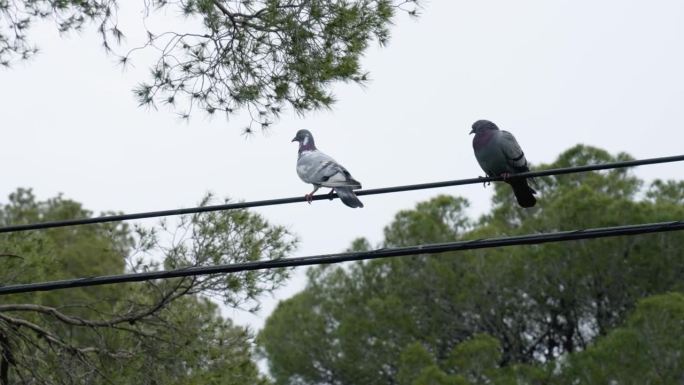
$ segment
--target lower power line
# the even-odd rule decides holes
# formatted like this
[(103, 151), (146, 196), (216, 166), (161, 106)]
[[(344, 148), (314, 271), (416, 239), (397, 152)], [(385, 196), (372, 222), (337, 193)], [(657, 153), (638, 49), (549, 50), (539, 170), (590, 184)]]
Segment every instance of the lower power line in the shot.
[(0, 295), (64, 289), (121, 283), (204, 275), (232, 273), (257, 270), (325, 264), (422, 254), (434, 254), (447, 252), (518, 245), (528, 245), (577, 240), (621, 236), (631, 236), (643, 234), (684, 230), (684, 220), (666, 222), (609, 227), (536, 234), (461, 241), (394, 248), (384, 248), (371, 251), (338, 253), (272, 260), (208, 266), (198, 266), (172, 270), (122, 274), (23, 284), (10, 285), (0, 287)]

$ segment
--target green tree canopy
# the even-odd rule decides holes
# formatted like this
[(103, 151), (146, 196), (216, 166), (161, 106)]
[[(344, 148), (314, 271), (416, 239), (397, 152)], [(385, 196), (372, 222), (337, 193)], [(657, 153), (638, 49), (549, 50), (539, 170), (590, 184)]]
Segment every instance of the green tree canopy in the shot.
[[(265, 383), (252, 359), (251, 333), (220, 316), (215, 300), (220, 300), (230, 306), (253, 307), (258, 296), (279, 286), (287, 276), (286, 270), (268, 271), (150, 281), (146, 282), (0, 296), (0, 384), (65, 384), (69, 383), (108, 384), (222, 384)], [(260, 216), (244, 209), (188, 216), (173, 224), (164, 223), (157, 229), (131, 228), (123, 223), (59, 228), (42, 231), (4, 234), (0, 235), (0, 283), (8, 284), (140, 271), (282, 258), (295, 248), (295, 238), (283, 227), (271, 225)], [(87, 217), (93, 214), (78, 203), (61, 197), (38, 202), (30, 190), (21, 189), (11, 195), (8, 203), (0, 207), (0, 225)]]
[(684, 295), (680, 293), (668, 293), (647, 298), (639, 302), (634, 312), (630, 316), (624, 326), (610, 331), (605, 338), (598, 340), (596, 344), (585, 351), (572, 356), (563, 372), (563, 380), (579, 384), (613, 383), (622, 384), (678, 384), (684, 382)]
[[(334, 100), (330, 90), (332, 84), (338, 81), (364, 83), (369, 77), (358, 61), (374, 39), (383, 45), (389, 37), (389, 27), (397, 9), (415, 16), (418, 0), (153, 0), (141, 2), (145, 15), (155, 12), (181, 14), (185, 21), (170, 31), (147, 30), (147, 40), (143, 46), (130, 49), (127, 54), (121, 55), (121, 64), (128, 64), (139, 49), (151, 49), (159, 55), (152, 66), (149, 80), (141, 84), (135, 91), (141, 105), (169, 104), (187, 118), (197, 108), (212, 114), (221, 111), (230, 114), (243, 110), (264, 127), (270, 125), (285, 107), (290, 107), (299, 113), (330, 107)], [(41, 19), (54, 20), (60, 32), (80, 30), (92, 22), (96, 24), (106, 50), (110, 51), (123, 41), (124, 33), (117, 24), (117, 0), (21, 0), (17, 1), (0, 1), (0, 64), (7, 66), (15, 59), (32, 57), (38, 50), (30, 43), (29, 34), (31, 26)]]
[[(684, 267), (684, 237), (676, 232), (659, 234), (447, 253), (436, 256), (421, 255), (310, 269), (307, 289), (279, 305), (258, 337), (261, 351), (267, 358), (277, 384), (348, 384), (371, 383), (396, 384), (429, 383), (511, 384), (544, 383), (558, 377), (553, 364), (582, 353), (622, 325), (641, 298), (681, 290)], [(535, 181), (541, 199), (534, 209), (520, 209), (507, 185), (496, 184), (492, 211), (475, 222), (466, 218), (467, 202), (461, 197), (439, 196), (398, 213), (385, 230), (383, 242), (379, 246), (397, 246), (660, 221), (684, 219), (684, 182), (656, 181), (647, 187), (627, 169), (540, 178)], [(555, 162), (538, 168), (556, 168), (629, 159), (627, 154), (612, 155), (597, 148), (579, 145), (562, 153)], [(361, 249), (372, 248), (369, 240), (359, 239), (351, 247)]]

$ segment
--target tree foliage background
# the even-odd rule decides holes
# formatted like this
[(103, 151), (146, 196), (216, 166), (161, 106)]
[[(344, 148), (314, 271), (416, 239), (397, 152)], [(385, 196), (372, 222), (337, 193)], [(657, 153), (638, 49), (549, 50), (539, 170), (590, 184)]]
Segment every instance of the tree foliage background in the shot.
[(122, 64), (127, 65), (141, 49), (151, 50), (157, 55), (148, 79), (136, 88), (135, 93), (141, 105), (153, 106), (164, 104), (172, 106), (182, 117), (188, 117), (197, 109), (213, 114), (223, 112), (228, 115), (245, 110), (253, 122), (263, 127), (269, 127), (285, 107), (290, 107), (300, 113), (331, 106), (334, 101), (330, 86), (339, 81), (365, 83), (369, 77), (358, 61), (373, 41), (383, 44), (389, 39), (389, 29), (397, 10), (413, 15), (417, 14), (418, 0), (148, 0), (141, 2), (146, 20), (151, 14), (172, 11), (185, 19), (170, 31), (147, 30), (147, 41), (139, 47), (121, 47), (126, 38), (117, 18), (118, 1), (114, 0), (0, 0), (0, 64), (6, 66), (17, 60), (30, 58), (39, 51), (31, 42), (29, 33), (32, 25), (41, 20), (54, 21), (60, 33), (83, 29), (92, 24), (96, 25), (105, 49), (127, 52), (118, 54)]
[[(269, 271), (165, 280), (0, 296), (0, 384), (224, 384), (267, 383), (266, 379), (259, 373), (253, 359), (251, 332), (220, 316), (217, 301), (233, 307), (252, 308), (258, 296), (279, 286), (287, 276), (287, 271), (278, 269)], [(293, 250), (297, 241), (285, 228), (269, 224), (262, 216), (244, 210), (188, 215), (175, 224), (164, 223), (154, 229), (115, 224), (72, 227), (25, 233), (12, 233), (0, 235), (0, 281), (3, 285), (130, 272), (282, 258)], [(78, 203), (60, 196), (39, 202), (30, 190), (19, 189), (9, 197), (9, 202), (0, 208), (0, 224), (5, 225), (86, 217), (93, 215)], [(201, 204), (210, 202), (207, 196)]]
[[(461, 252), (434, 256), (422, 255), (310, 269), (306, 290), (280, 304), (257, 339), (277, 384), (522, 384), (613, 383), (618, 384), (679, 383), (684, 380), (683, 308), (684, 238), (679, 232)], [(684, 181), (655, 181), (647, 187), (627, 169), (536, 179), (541, 198), (535, 209), (520, 209), (516, 204), (507, 185), (496, 185), (493, 211), (474, 222), (465, 215), (468, 203), (464, 198), (442, 195), (398, 213), (385, 230), (380, 248), (510, 235), (684, 219)], [(579, 145), (562, 153), (554, 163), (539, 168), (567, 167), (629, 159), (627, 154), (612, 155), (600, 149)], [(368, 240), (359, 238), (350, 247), (356, 251), (373, 247)]]

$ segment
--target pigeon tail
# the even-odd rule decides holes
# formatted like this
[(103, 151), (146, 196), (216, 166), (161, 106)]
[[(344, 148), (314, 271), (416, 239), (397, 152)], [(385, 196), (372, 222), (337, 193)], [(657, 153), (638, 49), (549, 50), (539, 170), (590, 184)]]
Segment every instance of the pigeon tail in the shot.
[(512, 179), (508, 182), (511, 186), (516, 197), (517, 201), (521, 207), (527, 208), (535, 206), (536, 203), (536, 199), (533, 194), (536, 194), (536, 191), (529, 186), (526, 179), (522, 178), (523, 179)]
[(347, 187), (335, 187), (335, 191), (343, 203), (349, 207), (354, 208), (360, 208), (364, 207), (363, 203), (361, 202), (353, 192), (351, 188)]

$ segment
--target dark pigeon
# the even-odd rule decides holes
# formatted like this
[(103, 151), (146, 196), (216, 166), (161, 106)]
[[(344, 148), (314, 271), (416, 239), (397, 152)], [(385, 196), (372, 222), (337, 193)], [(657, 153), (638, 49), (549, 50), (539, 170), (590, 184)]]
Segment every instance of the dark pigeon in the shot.
[(299, 142), (299, 152), (296, 169), (299, 176), (304, 182), (313, 184), (314, 189), (311, 193), (304, 195), (310, 204), (313, 194), (321, 187), (328, 187), (334, 190), (345, 205), (353, 208), (364, 207), (362, 202), (358, 199), (352, 190), (362, 188), (361, 183), (354, 179), (346, 169), (332, 158), (317, 149), (311, 132), (307, 130), (299, 130), (296, 134), (292, 141)]
[(536, 204), (536, 191), (529, 186), (526, 178), (514, 178), (507, 180), (514, 174), (529, 171), (528, 163), (522, 150), (514, 136), (510, 133), (499, 129), (493, 122), (486, 120), (478, 120), (472, 126), (471, 134), (475, 134), (473, 141), (473, 147), (476, 159), (481, 167), (488, 176), (503, 176), (505, 182), (512, 186), (513, 191), (520, 206), (527, 208), (532, 207)]

